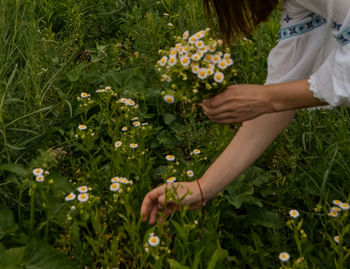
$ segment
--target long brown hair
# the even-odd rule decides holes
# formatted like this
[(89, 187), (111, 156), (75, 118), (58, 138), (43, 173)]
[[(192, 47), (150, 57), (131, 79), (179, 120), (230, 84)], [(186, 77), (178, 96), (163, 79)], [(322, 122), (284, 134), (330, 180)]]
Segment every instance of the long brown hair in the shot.
[(223, 36), (226, 42), (230, 43), (239, 36), (249, 34), (261, 21), (266, 21), (273, 10), (277, 7), (279, 0), (203, 0), (205, 9), (212, 23), (213, 21), (212, 15), (216, 14), (221, 33)]

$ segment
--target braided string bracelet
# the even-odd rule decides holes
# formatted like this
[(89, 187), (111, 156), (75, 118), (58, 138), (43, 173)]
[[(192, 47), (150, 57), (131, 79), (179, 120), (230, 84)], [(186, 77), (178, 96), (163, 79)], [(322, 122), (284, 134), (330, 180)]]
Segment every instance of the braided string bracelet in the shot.
[(201, 194), (202, 204), (202, 206), (205, 206), (205, 202), (203, 194), (202, 189), (198, 180), (194, 180), (196, 181)]

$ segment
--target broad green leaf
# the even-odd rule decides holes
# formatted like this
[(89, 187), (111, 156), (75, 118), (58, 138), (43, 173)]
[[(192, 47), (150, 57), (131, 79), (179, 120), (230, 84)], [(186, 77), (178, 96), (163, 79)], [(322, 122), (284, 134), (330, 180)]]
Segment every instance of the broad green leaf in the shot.
[(165, 113), (163, 116), (164, 123), (168, 125), (169, 125), (176, 120), (176, 116), (172, 114), (168, 113)]
[(167, 260), (169, 264), (171, 269), (190, 269), (190, 267), (183, 265), (180, 264), (180, 263), (173, 259), (169, 259)]
[(24, 177), (28, 176), (30, 173), (29, 171), (22, 166), (18, 164), (5, 164), (0, 166), (0, 170), (10, 172), (19, 176)]
[(18, 227), (16, 223), (15, 222), (13, 214), (11, 210), (7, 209), (1, 209), (0, 212), (0, 239), (7, 235), (14, 234), (17, 230)]
[(247, 211), (248, 215), (247, 222), (248, 225), (260, 225), (269, 228), (273, 228), (278, 229), (282, 227), (282, 223), (281, 218), (277, 215), (269, 211), (265, 208), (250, 207)]

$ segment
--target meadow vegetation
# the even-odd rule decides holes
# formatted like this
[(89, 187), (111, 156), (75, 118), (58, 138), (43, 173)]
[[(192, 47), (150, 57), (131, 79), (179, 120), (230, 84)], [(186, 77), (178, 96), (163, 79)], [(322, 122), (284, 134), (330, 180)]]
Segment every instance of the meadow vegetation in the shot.
[[(144, 195), (153, 188), (170, 180), (189, 181), (199, 178), (231, 140), (240, 124), (216, 125), (206, 118), (196, 103), (181, 100), (172, 104), (165, 103), (162, 96), (164, 89), (155, 65), (160, 57), (158, 51), (174, 45), (174, 36), (181, 36), (186, 29), (193, 33), (207, 27), (201, 0), (103, 0), (36, 0), (32, 1), (0, 0), (0, 269), (20, 268), (240, 268), (350, 268), (349, 232), (350, 168), (349, 109), (341, 107), (330, 110), (300, 110), (291, 124), (261, 157), (244, 173), (200, 210), (190, 211), (185, 207), (170, 217), (165, 223), (152, 226), (142, 222), (139, 213)], [(275, 12), (270, 19), (252, 34), (232, 45), (230, 49), (235, 74), (230, 83), (265, 83), (267, 54), (277, 42), (279, 13)]]

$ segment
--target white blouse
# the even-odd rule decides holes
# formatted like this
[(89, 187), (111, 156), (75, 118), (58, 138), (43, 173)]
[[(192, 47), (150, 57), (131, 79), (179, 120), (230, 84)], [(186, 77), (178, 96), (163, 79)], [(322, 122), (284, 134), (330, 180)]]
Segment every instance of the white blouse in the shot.
[(304, 79), (308, 79), (310, 85), (310, 89), (316, 97), (328, 103), (332, 106), (339, 106), (341, 105), (350, 106), (350, 0), (284, 0), (281, 15), (279, 37), (279, 41), (275, 48), (270, 52), (268, 60), (268, 76), (265, 84), (270, 84), (293, 81)]

